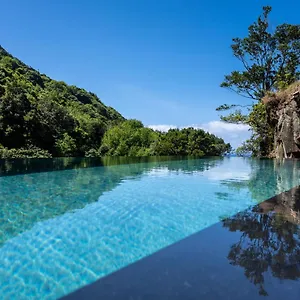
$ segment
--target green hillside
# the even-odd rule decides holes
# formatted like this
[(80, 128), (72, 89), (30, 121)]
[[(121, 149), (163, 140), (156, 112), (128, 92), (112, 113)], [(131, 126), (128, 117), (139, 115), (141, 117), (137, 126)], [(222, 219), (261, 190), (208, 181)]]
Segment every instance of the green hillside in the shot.
[(34, 146), (46, 150), (55, 156), (64, 156), (68, 155), (81, 156), (90, 150), (99, 148), (104, 133), (109, 126), (125, 119), (114, 109), (104, 105), (96, 95), (78, 87), (68, 85), (61, 81), (56, 81), (26, 65), (10, 54), (0, 46), (0, 144), (8, 149), (15, 148), (26, 148)]

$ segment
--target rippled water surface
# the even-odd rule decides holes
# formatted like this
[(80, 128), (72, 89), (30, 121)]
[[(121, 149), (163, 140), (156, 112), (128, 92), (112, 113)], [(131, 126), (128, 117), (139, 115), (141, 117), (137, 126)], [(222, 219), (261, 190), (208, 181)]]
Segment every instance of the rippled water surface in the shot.
[(35, 162), (33, 168), (28, 161), (21, 169), (19, 163), (0, 162), (2, 173), (0, 180), (0, 299), (55, 299), (177, 241), (279, 193), (300, 184), (300, 176), (299, 161), (288, 161), (281, 163), (271, 160), (259, 160), (239, 158), (203, 159), (167, 160), (153, 159), (149, 162), (113, 165), (83, 160), (73, 168), (63, 170), (63, 160), (47, 162), (47, 172), (34, 173), (35, 169), (40, 171), (44, 168)]

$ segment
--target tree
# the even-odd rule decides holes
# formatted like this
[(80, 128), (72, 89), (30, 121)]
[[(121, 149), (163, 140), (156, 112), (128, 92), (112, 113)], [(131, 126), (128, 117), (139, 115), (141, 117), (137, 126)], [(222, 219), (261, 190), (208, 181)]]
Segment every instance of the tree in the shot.
[(11, 82), (8, 83), (6, 87), (6, 91), (0, 99), (0, 143), (10, 148), (15, 147), (20, 147), (24, 146), (26, 138), (27, 130), (28, 123), (26, 121), (26, 116), (29, 112), (31, 108), (30, 102), (28, 99), (25, 88), (23, 82), (13, 77)]
[(151, 146), (155, 141), (158, 137), (158, 133), (149, 128), (145, 128), (141, 122), (137, 120), (131, 119), (133, 120), (126, 120), (121, 124), (113, 127), (107, 130), (103, 137), (102, 144), (99, 151), (101, 155), (110, 156), (146, 156), (153, 155), (150, 150)]
[[(260, 148), (257, 152), (265, 155), (269, 150), (269, 146), (272, 141), (270, 134), (270, 128), (266, 128), (265, 111), (264, 107), (256, 105), (261, 104), (261, 99), (268, 93), (276, 91), (287, 86), (300, 78), (300, 25), (283, 24), (279, 25), (272, 32), (269, 20), (270, 6), (264, 6), (262, 15), (248, 28), (248, 35), (244, 38), (234, 38), (231, 46), (234, 56), (242, 63), (242, 71), (233, 71), (228, 75), (226, 75), (224, 80), (220, 86), (230, 89), (243, 97), (253, 100), (251, 105), (234, 105), (224, 104), (217, 108), (218, 112), (233, 109), (236, 110), (226, 116), (221, 116), (222, 121), (233, 123), (240, 123), (249, 124), (252, 128), (256, 137), (261, 140), (257, 143)], [(239, 107), (246, 107), (248, 110), (248, 114), (243, 112)]]
[(76, 147), (75, 140), (66, 133), (64, 133), (62, 138), (57, 140), (55, 145), (56, 147), (57, 152), (59, 155), (60, 156), (74, 156), (74, 154), (76, 151)]

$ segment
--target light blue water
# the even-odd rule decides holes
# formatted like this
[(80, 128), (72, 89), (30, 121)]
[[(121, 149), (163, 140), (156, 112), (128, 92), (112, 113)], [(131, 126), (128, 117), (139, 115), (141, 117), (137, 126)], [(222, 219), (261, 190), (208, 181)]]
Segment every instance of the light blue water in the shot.
[(241, 158), (226, 158), (222, 159), (189, 160), (133, 164), (39, 173), (0, 177), (0, 299), (55, 299), (154, 252), (217, 222), (222, 218), (232, 215), (277, 194), (300, 184), (300, 174), (299, 162), (288, 161), (280, 164), (271, 160), (256, 160)]

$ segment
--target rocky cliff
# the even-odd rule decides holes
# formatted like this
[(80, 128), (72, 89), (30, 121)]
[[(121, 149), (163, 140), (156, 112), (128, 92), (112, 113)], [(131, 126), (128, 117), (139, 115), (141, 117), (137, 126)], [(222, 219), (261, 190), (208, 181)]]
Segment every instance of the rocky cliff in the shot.
[(266, 105), (268, 116), (268, 121), (274, 132), (274, 150), (269, 156), (279, 158), (300, 158), (300, 80), (286, 89), (274, 94), (269, 95), (264, 98), (263, 101)]

